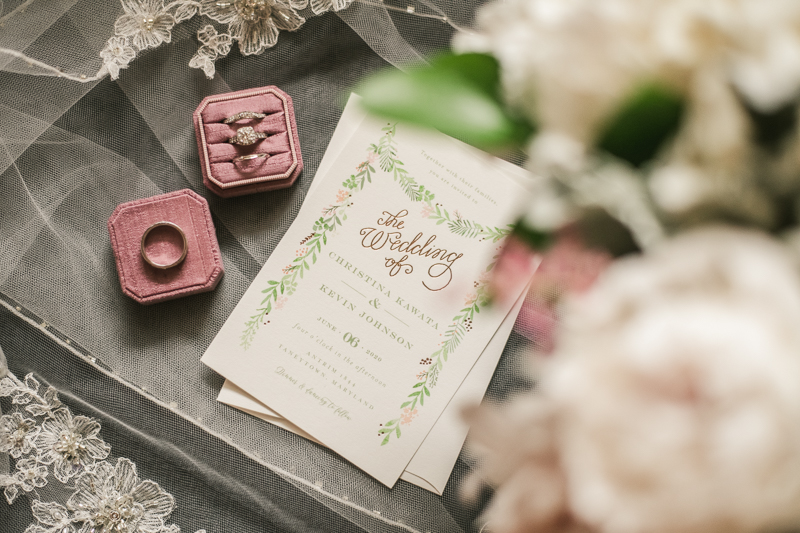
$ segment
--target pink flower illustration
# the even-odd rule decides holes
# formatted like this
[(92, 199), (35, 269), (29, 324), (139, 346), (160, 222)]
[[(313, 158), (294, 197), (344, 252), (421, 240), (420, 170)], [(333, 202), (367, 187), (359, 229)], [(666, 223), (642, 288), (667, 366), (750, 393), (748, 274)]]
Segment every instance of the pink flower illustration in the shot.
[(403, 409), (403, 413), (401, 416), (401, 425), (406, 425), (411, 423), (416, 416), (418, 411), (415, 409), (412, 411), (409, 407)]
[(426, 204), (423, 208), (421, 213), (423, 218), (430, 218), (434, 211), (434, 210), (432, 206), (428, 204)]
[(466, 296), (464, 301), (464, 305), (470, 305), (475, 302), (477, 298), (477, 294), (475, 293), (471, 293)]
[(378, 155), (376, 152), (370, 152), (368, 155), (368, 160), (367, 160), (369, 164), (373, 164), (377, 161)]
[(427, 375), (427, 371), (420, 371), (416, 376), (417, 379), (420, 380), (424, 379)]
[(282, 270), (283, 273), (286, 274), (290, 273), (293, 269), (293, 265), (286, 265)]
[(336, 203), (340, 203), (347, 199), (350, 195), (351, 194), (347, 191), (343, 190), (340, 189), (337, 194), (336, 199)]
[(277, 299), (274, 306), (275, 309), (282, 309), (288, 300), (288, 297), (284, 296), (281, 296), (277, 298)]
[(305, 255), (307, 253), (308, 249), (307, 247), (303, 247), (296, 250), (296, 257), (300, 257)]

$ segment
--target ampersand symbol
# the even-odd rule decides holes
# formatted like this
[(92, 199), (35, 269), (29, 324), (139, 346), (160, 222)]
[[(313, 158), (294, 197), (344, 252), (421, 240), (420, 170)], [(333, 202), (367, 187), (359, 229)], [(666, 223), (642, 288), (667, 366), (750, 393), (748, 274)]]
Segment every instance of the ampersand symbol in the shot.
[(369, 304), (373, 306), (374, 308), (378, 309), (380, 305), (378, 299), (376, 298), (374, 299), (369, 301)]

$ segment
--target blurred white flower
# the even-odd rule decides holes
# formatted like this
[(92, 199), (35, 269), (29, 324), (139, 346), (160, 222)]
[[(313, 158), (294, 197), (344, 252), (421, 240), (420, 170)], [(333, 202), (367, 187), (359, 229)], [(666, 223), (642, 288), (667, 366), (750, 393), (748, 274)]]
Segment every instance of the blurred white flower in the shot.
[(635, 8), (634, 0), (514, 0), (507, 2), (493, 2), (479, 12), (478, 24), (481, 31), (478, 35), (461, 34), (453, 42), (456, 49), (491, 52), (502, 64), (502, 83), (507, 100), (546, 131), (569, 135), (581, 142), (589, 142), (598, 123), (627, 91), (633, 82), (654, 65), (648, 45), (644, 21), (639, 21), (643, 10)]
[(567, 304), (551, 362), (543, 375), (539, 394), (522, 400), (500, 418), (480, 417), (471, 435), (491, 452), (484, 475), (499, 487), (488, 512), (493, 532), (540, 531), (572, 531), (581, 524), (596, 532), (749, 532), (800, 524), (800, 327), (800, 286), (796, 266), (784, 247), (766, 236), (739, 230), (708, 229), (689, 233), (658, 246), (645, 256), (615, 262), (588, 292)]
[[(530, 168), (547, 176), (571, 173), (579, 176), (598, 171), (590, 165), (599, 163), (581, 147), (595, 147), (607, 121), (645, 83), (656, 83), (682, 95), (687, 105), (674, 141), (661, 147), (661, 153), (637, 173), (647, 175), (669, 166), (653, 188), (655, 203), (674, 221), (689, 211), (710, 206), (722, 207), (720, 217), (732, 218), (772, 229), (778, 222), (772, 205), (777, 195), (797, 194), (800, 189), (800, 160), (796, 155), (796, 145), (783, 144), (779, 151), (767, 153), (758, 143), (751, 112), (772, 113), (795, 101), (800, 91), (800, 3), (795, 0), (574, 0), (512, 0), (490, 2), (478, 14), (479, 33), (458, 35), (454, 41), (456, 50), (491, 52), (501, 63), (502, 86), (506, 101), (538, 125), (538, 132), (529, 146)], [(568, 202), (577, 203), (568, 191), (562, 191)], [(726, 189), (738, 191), (726, 199)], [(714, 183), (702, 184), (699, 179), (710, 179)]]

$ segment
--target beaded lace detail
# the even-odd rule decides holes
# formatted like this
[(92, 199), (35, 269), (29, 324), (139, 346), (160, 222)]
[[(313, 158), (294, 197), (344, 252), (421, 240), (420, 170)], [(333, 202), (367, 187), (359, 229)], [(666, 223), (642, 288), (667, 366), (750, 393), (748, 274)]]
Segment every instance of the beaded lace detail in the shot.
[[(124, 13), (116, 20), (115, 33), (100, 53), (105, 71), (113, 79), (117, 79), (121, 70), (127, 67), (139, 52), (171, 42), (171, 31), (175, 25), (198, 15), (207, 17), (215, 22), (226, 26), (226, 31), (221, 33), (211, 24), (198, 31), (197, 37), (201, 44), (188, 66), (203, 70), (208, 78), (214, 78), (216, 60), (227, 55), (235, 41), (243, 55), (258, 55), (276, 44), (280, 30), (294, 31), (300, 28), (306, 20), (296, 12), (309, 7), (309, 0), (177, 0), (167, 3), (163, 0), (121, 0)], [(316, 15), (329, 11), (339, 11), (349, 6), (355, 0), (310, 0), (311, 11)]]
[[(0, 486), (9, 505), (22, 495), (27, 494), (31, 497), (32, 513), (36, 521), (24, 533), (181, 533), (178, 526), (166, 523), (175, 506), (174, 498), (153, 481), (139, 479), (135, 464), (125, 458), (118, 458), (115, 464), (109, 461), (110, 447), (100, 437), (101, 426), (96, 420), (83, 416), (76, 416), (59, 401), (57, 392), (52, 386), (44, 389), (31, 373), (21, 380), (9, 372), (0, 382), (0, 397), (11, 398), (13, 408), (11, 413), (0, 416), (0, 453), (7, 453), (15, 460), (11, 473), (0, 473)], [(61, 483), (72, 493), (65, 503), (42, 501), (38, 490), (52, 482)]]

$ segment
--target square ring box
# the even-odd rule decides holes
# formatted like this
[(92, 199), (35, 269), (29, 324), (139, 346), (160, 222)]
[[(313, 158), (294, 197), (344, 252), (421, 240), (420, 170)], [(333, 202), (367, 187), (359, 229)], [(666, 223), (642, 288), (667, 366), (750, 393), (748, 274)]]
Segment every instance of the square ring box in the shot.
[[(146, 305), (212, 290), (217, 286), (224, 272), (221, 255), (208, 205), (205, 199), (191, 190), (185, 189), (169, 193), (129, 202), (118, 205), (108, 221), (108, 229), (114, 253), (121, 286), (124, 293), (138, 302)], [(145, 259), (145, 255), (155, 264), (166, 265), (179, 261), (175, 266), (168, 268), (156, 268)], [(179, 260), (184, 250), (183, 260)]]
[[(222, 197), (231, 197), (289, 187), (294, 183), (302, 170), (303, 165), (292, 100), (286, 93), (274, 86), (269, 86), (205, 97), (193, 114), (204, 184), (216, 194)], [(225, 120), (243, 112), (259, 113), (267, 116), (252, 118), (241, 118), (226, 124)], [(229, 142), (238, 133), (245, 138), (250, 133), (252, 144), (239, 144)], [(252, 138), (253, 132), (260, 138)]]

